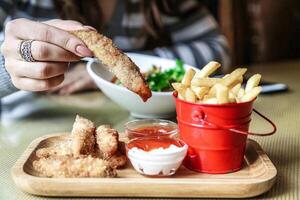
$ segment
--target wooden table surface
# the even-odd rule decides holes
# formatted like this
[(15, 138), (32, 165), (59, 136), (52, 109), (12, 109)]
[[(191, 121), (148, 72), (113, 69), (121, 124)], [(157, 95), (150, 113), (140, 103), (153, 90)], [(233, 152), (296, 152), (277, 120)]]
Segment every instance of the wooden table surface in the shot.
[[(53, 133), (69, 131), (77, 113), (89, 118), (97, 124), (109, 123), (122, 132), (124, 122), (131, 119), (127, 111), (124, 110), (112, 102), (99, 92), (90, 92), (92, 93), (79, 94), (66, 97), (50, 96), (45, 95), (19, 94), (20, 98), (9, 98), (3, 100), (0, 128), (0, 199), (47, 199), (26, 194), (15, 187), (10, 175), (10, 169), (31, 141), (40, 136)], [(290, 91), (285, 93), (281, 93), (269, 95), (261, 95), (255, 103), (255, 108), (268, 116), (276, 123), (278, 130), (275, 135), (268, 137), (251, 137), (255, 140), (258, 141), (278, 169), (278, 175), (276, 183), (269, 192), (256, 198), (261, 199), (300, 199), (300, 100), (300, 89), (300, 61), (291, 61), (289, 62), (263, 64), (249, 67), (253, 73), (257, 72), (262, 74), (264, 79), (270, 81), (282, 82), (288, 84)], [(253, 121), (251, 130), (262, 131), (267, 130), (269, 127), (262, 122), (257, 116), (253, 116)]]

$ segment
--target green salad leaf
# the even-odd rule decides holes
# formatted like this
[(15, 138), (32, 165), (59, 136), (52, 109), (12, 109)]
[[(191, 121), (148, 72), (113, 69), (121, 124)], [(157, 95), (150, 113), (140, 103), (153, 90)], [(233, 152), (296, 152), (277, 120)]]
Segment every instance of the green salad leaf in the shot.
[[(144, 73), (143, 74), (151, 90), (154, 91), (160, 92), (165, 91), (170, 91), (172, 90), (171, 83), (176, 82), (181, 82), (182, 79), (185, 73), (184, 64), (181, 60), (177, 59), (176, 60), (176, 64), (174, 67), (164, 71), (163, 72), (161, 68), (154, 65), (152, 67), (148, 72)], [(112, 81), (114, 83), (118, 85), (121, 85), (121, 83), (115, 76)]]
[(170, 84), (174, 82), (180, 82), (185, 74), (185, 70), (183, 66), (184, 65), (182, 61), (178, 59), (176, 61), (176, 66), (167, 70), (163, 71), (159, 68), (155, 66), (154, 65), (148, 73), (147, 73), (145, 77), (151, 90), (160, 92), (163, 91), (169, 91), (172, 89)]

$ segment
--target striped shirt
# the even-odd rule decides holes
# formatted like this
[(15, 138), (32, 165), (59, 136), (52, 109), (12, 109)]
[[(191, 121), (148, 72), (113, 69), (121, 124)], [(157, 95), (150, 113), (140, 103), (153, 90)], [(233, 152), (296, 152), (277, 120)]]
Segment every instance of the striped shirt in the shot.
[[(171, 37), (172, 46), (162, 46), (145, 51), (146, 38), (141, 38), (139, 34), (144, 22), (143, 16), (139, 8), (140, 0), (130, 0), (130, 12), (127, 12), (124, 0), (119, 0), (109, 24), (103, 29), (103, 34), (113, 39), (116, 45), (124, 51), (131, 51), (145, 53), (149, 53), (161, 57), (172, 59), (178, 58), (182, 60), (186, 63), (199, 68), (203, 67), (207, 63), (212, 60), (219, 61), (225, 66), (229, 66), (229, 60), (227, 44), (225, 37), (219, 31), (217, 22), (211, 15), (205, 7), (202, 7), (197, 10), (193, 9), (198, 4), (197, 0), (192, 0), (178, 1), (180, 6), (179, 10), (188, 13), (184, 19), (174, 16), (162, 15), (162, 21), (165, 29)], [(4, 40), (3, 29), (8, 21), (19, 18), (26, 18), (34, 20), (47, 20), (59, 17), (55, 10), (52, 0), (0, 0), (0, 42)], [(5, 70), (3, 57), (0, 67), (0, 98), (3, 96), (15, 91)]]

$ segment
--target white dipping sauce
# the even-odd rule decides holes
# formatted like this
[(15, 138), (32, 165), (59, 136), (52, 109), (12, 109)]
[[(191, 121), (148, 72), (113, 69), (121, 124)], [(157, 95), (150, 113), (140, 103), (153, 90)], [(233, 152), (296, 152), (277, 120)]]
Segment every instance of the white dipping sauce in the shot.
[(128, 152), (128, 156), (133, 166), (139, 173), (149, 175), (153, 175), (166, 176), (174, 174), (181, 164), (186, 154), (187, 150), (187, 145), (182, 146), (184, 147), (179, 147), (175, 145), (171, 144), (168, 148), (164, 148), (160, 147), (149, 151), (145, 151), (136, 147), (131, 148)]

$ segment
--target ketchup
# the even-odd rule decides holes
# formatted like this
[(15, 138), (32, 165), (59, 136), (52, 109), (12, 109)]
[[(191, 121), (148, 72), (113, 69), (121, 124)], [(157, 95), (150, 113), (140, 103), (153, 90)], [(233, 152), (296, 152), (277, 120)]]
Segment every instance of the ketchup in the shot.
[(128, 136), (131, 139), (138, 138), (136, 137), (153, 136), (168, 136), (171, 134), (170, 132), (174, 131), (174, 127), (170, 126), (162, 126), (156, 125), (153, 125), (149, 126), (145, 126), (137, 128), (131, 130), (127, 130)]
[(146, 138), (139, 138), (132, 141), (127, 145), (128, 149), (134, 148), (135, 147), (141, 149), (145, 151), (150, 151), (154, 149), (161, 148), (165, 149), (172, 145), (172, 144), (178, 147), (182, 147), (183, 145), (178, 141), (174, 139), (165, 137), (148, 138), (144, 137)]

